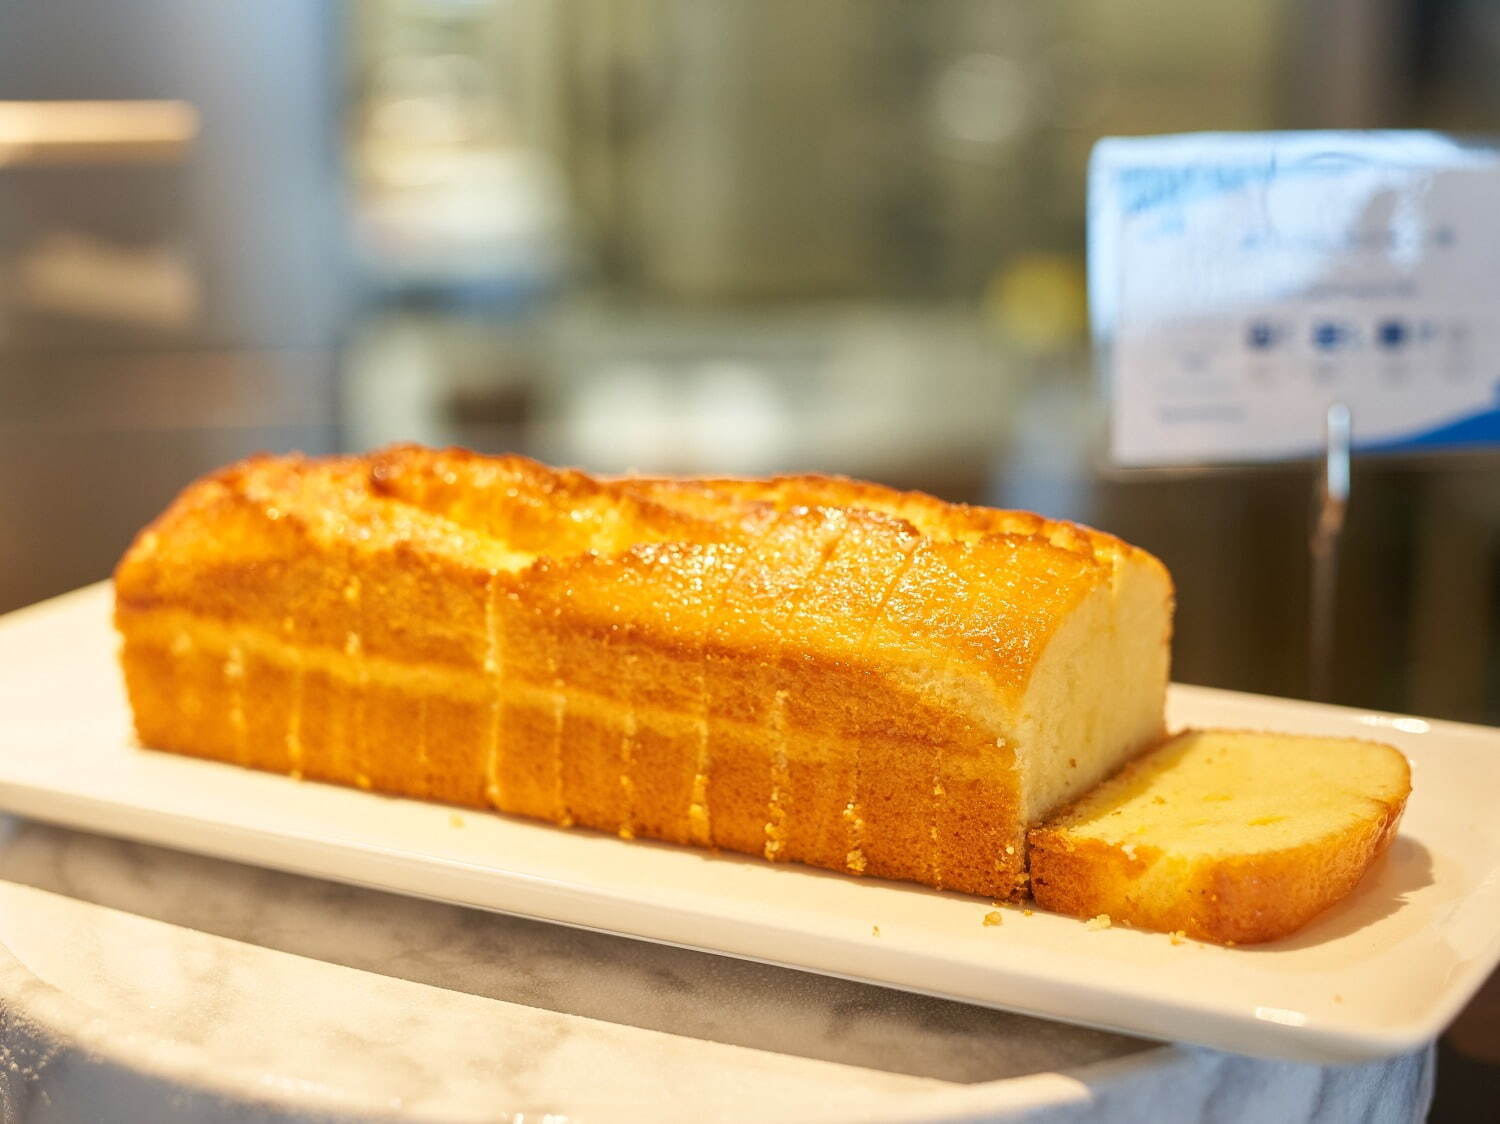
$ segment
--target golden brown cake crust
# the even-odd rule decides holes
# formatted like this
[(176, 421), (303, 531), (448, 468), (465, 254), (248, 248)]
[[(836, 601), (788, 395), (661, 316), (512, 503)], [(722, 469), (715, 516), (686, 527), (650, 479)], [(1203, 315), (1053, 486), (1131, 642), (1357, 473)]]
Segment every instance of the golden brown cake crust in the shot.
[(1110, 589), (1126, 562), (1151, 570), (1171, 596), (1160, 562), (1108, 535), (1023, 513), (965, 507), (840, 478), (805, 476), (766, 481), (598, 479), (519, 458), (403, 446), (356, 458), (255, 457), (194, 483), (134, 541), (114, 576), (124, 672), (140, 739), (149, 746), (319, 779), (678, 842), (713, 846), (1007, 897), (1023, 884), (1025, 836), (1015, 748), (1002, 737), (1051, 641), (1081, 603)]

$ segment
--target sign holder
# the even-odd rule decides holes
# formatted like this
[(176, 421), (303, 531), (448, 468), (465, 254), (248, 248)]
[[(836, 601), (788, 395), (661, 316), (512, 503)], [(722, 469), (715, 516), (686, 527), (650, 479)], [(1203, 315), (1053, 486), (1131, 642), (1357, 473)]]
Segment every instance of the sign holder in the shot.
[(1336, 402), (1328, 407), (1325, 419), (1325, 453), (1316, 491), (1316, 511), (1309, 540), (1310, 570), (1308, 680), (1310, 697), (1316, 701), (1328, 701), (1330, 694), (1340, 552), (1350, 493), (1351, 412), (1345, 404)]

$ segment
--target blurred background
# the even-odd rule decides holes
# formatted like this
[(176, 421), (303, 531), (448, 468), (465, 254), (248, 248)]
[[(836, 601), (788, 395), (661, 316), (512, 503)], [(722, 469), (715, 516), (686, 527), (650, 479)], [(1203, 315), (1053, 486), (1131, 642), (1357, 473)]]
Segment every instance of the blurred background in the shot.
[[(1500, 5), (1486, 0), (1056, 0), (363, 0), (0, 1), (0, 610), (104, 577), (134, 532), (195, 475), (257, 449), (331, 451), (406, 439), (511, 451), (604, 471), (832, 471), (1099, 524), (1159, 553), (1179, 581), (1177, 679), (1290, 696), (1305, 693), (1311, 465), (1188, 473), (1113, 473), (1103, 461), (1102, 410), (1087, 345), (1083, 247), (1085, 160), (1098, 136), (1220, 129), (1389, 126), (1500, 133)], [(1333, 696), (1342, 702), (1500, 724), (1499, 461), (1483, 456), (1427, 464), (1359, 462), (1338, 607)]]
[[(485, 0), (0, 2), (0, 608), (15, 607), (105, 575), (135, 530), (197, 474), (256, 449), (330, 451), (405, 439), (523, 452), (601, 471), (840, 471), (964, 500), (1034, 509), (1107, 527), (1161, 554), (1179, 581), (1178, 679), (1279, 694), (1305, 693), (1310, 465), (1190, 473), (1110, 472), (1086, 333), (1083, 248), (1085, 160), (1099, 135), (1322, 126), (1413, 126), (1500, 133), (1500, 6), (1483, 0), (1155, 0), (1151, 2), (978, 0)], [(1359, 463), (1339, 605), (1333, 696), (1343, 702), (1500, 723), (1496, 539), (1500, 484), (1494, 459)]]

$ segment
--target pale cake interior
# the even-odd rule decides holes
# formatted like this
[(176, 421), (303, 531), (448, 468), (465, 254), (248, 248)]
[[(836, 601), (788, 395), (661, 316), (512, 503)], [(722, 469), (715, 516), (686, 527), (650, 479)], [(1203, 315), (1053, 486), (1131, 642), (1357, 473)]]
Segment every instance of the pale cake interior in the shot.
[(1336, 834), (1381, 808), (1403, 799), (1408, 788), (1407, 766), (1400, 755), (1386, 746), (1366, 741), (1232, 731), (1189, 731), (1123, 769), (1120, 774), (1085, 797), (1052, 825), (1080, 837), (1127, 849), (1138, 845), (1188, 857), (1246, 855), (1282, 850)]
[(1162, 634), (1160, 582), (1145, 563), (1124, 558), (1111, 584), (1093, 592), (1060, 628), (1036, 668), (1026, 694), (1012, 740), (1028, 749), (1019, 761), (1027, 822), (1039, 822), (1119, 768), (1124, 753), (1142, 749), (1161, 738), (1163, 721), (1159, 692), (1168, 675), (1169, 649)]

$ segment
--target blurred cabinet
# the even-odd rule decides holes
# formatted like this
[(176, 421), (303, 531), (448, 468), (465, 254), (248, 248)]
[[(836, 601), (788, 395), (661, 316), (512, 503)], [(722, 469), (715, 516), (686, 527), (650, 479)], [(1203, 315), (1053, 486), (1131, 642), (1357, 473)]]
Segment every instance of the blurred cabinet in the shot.
[[(14, 103), (0, 117), (0, 540), (0, 608), (13, 606), (104, 575), (132, 533), (187, 479), (235, 456), (266, 446), (334, 447), (336, 352), (349, 285), (343, 247), (338, 96), (342, 36), (337, 5), (310, 0), (205, 4), (190, 0), (133, 0), (128, 4), (52, 0), (6, 6), (0, 36), (0, 103)], [(94, 135), (94, 146), (61, 144), (47, 130)], [(32, 145), (4, 143), (7, 120), (12, 134), (41, 138)], [(63, 116), (26, 108), (49, 101)], [(170, 136), (173, 106), (181, 135)]]

